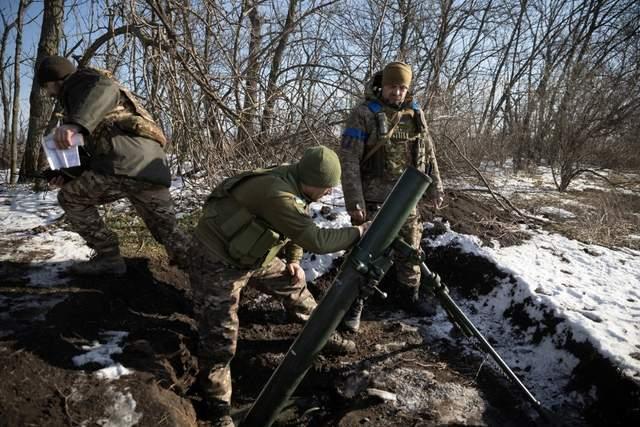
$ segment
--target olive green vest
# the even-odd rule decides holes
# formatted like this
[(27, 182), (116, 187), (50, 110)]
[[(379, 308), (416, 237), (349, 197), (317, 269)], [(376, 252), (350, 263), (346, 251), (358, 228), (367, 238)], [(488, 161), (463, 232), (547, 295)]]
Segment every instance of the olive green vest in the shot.
[(263, 267), (269, 264), (289, 241), (287, 237), (279, 234), (265, 221), (252, 214), (233, 197), (231, 190), (241, 183), (250, 178), (265, 175), (271, 175), (281, 177), (288, 181), (292, 180), (289, 167), (285, 166), (276, 167), (245, 172), (225, 180), (215, 188), (207, 200), (202, 215), (195, 232), (199, 240), (219, 258), (223, 261), (241, 268), (254, 269)]
[(82, 68), (65, 78), (60, 96), (60, 101), (64, 109), (64, 123), (73, 123), (84, 127), (90, 133), (85, 141), (85, 148), (91, 157), (90, 168), (99, 174), (123, 176), (167, 187), (171, 186), (171, 175), (164, 150), (157, 138), (153, 139), (150, 134), (141, 131), (142, 127), (135, 125), (142, 123), (152, 123), (138, 114), (126, 113), (124, 121), (113, 121), (114, 115), (124, 108), (133, 108), (121, 86), (95, 69)]
[(112, 73), (107, 70), (89, 67), (82, 67), (75, 72), (80, 76), (85, 75), (98, 74), (108, 79), (118, 86), (121, 95), (119, 105), (111, 111), (105, 115), (103, 120), (93, 133), (95, 138), (99, 138), (105, 134), (109, 134), (112, 127), (115, 126), (128, 134), (142, 137), (153, 140), (163, 147), (168, 143), (162, 129), (157, 125), (149, 112), (143, 107), (138, 98), (116, 80), (113, 77)]

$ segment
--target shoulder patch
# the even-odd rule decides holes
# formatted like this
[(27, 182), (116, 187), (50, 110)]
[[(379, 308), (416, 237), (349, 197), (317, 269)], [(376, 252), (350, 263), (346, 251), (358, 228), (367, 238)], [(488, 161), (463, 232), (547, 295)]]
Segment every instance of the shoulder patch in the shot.
[(293, 203), (295, 207), (298, 212), (304, 215), (308, 215), (307, 205), (304, 200), (294, 195), (293, 199)]
[(382, 104), (378, 101), (376, 100), (372, 100), (367, 103), (367, 105), (368, 107), (371, 112), (376, 113), (381, 112), (383, 108)]

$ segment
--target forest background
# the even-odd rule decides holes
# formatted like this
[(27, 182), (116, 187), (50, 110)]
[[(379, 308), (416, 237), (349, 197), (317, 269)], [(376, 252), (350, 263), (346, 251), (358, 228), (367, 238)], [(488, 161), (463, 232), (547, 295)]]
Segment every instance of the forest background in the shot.
[(58, 116), (32, 77), (36, 64), (45, 55), (57, 54), (73, 58), (76, 63), (111, 70), (120, 81), (140, 96), (172, 141), (169, 149), (174, 172), (184, 176), (203, 170), (213, 180), (237, 170), (292, 160), (307, 144), (337, 144), (345, 115), (359, 101), (368, 78), (390, 60), (410, 62), (414, 72), (413, 95), (425, 110), (446, 177), (461, 174), (484, 162), (502, 165), (507, 160), (518, 171), (544, 164), (551, 167), (557, 189), (564, 192), (576, 176), (605, 169), (637, 169), (640, 164), (640, 3), (633, 0), (522, 0), (518, 2), (487, 0), (311, 0), (254, 0), (232, 1), (194, 0), (11, 0), (0, 7), (0, 66), (1, 72), (0, 169), (9, 169), (9, 182), (28, 181), (47, 164), (40, 152), (40, 138), (55, 126)]

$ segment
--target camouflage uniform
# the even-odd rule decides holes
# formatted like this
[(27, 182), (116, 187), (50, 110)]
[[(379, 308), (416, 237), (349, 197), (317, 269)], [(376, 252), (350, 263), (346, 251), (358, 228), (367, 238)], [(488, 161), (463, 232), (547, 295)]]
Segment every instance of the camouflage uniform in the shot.
[(103, 72), (91, 69), (79, 69), (64, 80), (59, 100), (64, 108), (64, 124), (73, 124), (80, 127), (85, 139), (84, 149), (89, 157), (88, 169), (78, 178), (64, 185), (57, 196), (72, 226), (98, 254), (119, 255), (118, 241), (115, 233), (107, 229), (95, 206), (128, 198), (155, 238), (164, 245), (171, 260), (181, 266), (186, 267), (189, 238), (177, 228), (173, 204), (168, 188), (171, 182), (170, 172), (163, 146), (166, 142), (161, 131), (134, 96)]
[[(202, 216), (196, 228), (189, 272), (201, 342), (199, 355), (202, 367), (200, 381), (204, 388), (208, 401), (228, 407), (232, 398), (230, 363), (235, 354), (238, 332), (238, 320), (237, 313), (241, 289), (248, 283), (269, 294), (280, 298), (290, 316), (305, 321), (316, 306), (316, 302), (304, 283), (293, 285), (284, 261), (276, 256), (282, 248), (288, 264), (299, 262), (304, 249), (317, 253), (327, 253), (347, 249), (359, 239), (360, 233), (357, 227), (334, 229), (318, 228), (309, 216), (307, 200), (300, 188), (298, 164), (240, 174), (225, 181), (216, 188), (205, 205)], [(261, 238), (272, 231), (277, 237), (259, 250), (253, 250), (260, 245)], [(254, 242), (239, 253), (231, 249), (244, 246), (236, 242), (244, 240)], [(245, 231), (258, 229), (255, 239), (244, 238)]]
[(126, 177), (103, 175), (87, 170), (78, 178), (68, 182), (58, 194), (58, 200), (66, 215), (67, 220), (75, 231), (83, 237), (89, 247), (102, 254), (119, 254), (119, 243), (116, 233), (106, 227), (98, 212), (97, 205), (107, 204), (123, 198), (129, 199), (133, 206), (157, 241), (163, 242), (170, 259), (183, 263), (188, 249), (186, 245), (189, 240), (177, 226), (173, 203), (169, 193), (164, 187)]
[(201, 361), (201, 372), (207, 377), (204, 383), (205, 391), (208, 398), (230, 404), (232, 392), (230, 362), (235, 354), (238, 335), (239, 323), (237, 314), (241, 289), (248, 283), (263, 292), (280, 299), (290, 316), (302, 320), (306, 320), (316, 306), (315, 300), (308, 290), (305, 283), (291, 285), (291, 277), (286, 270), (286, 263), (279, 258), (275, 258), (266, 267), (255, 270), (237, 269), (216, 259), (208, 254), (205, 246), (196, 239), (191, 254), (190, 278), (194, 302), (194, 310), (197, 316), (200, 338), (199, 354)]
[[(422, 111), (417, 104), (409, 98), (399, 107), (386, 105), (379, 97), (381, 74), (379, 71), (367, 85), (366, 99), (352, 111), (346, 122), (342, 137), (340, 156), (343, 171), (342, 184), (347, 211), (353, 211), (366, 208), (368, 219), (376, 212), (406, 167), (413, 166), (429, 175), (434, 180), (427, 192), (427, 197), (434, 198), (443, 192), (434, 146)], [(395, 260), (398, 282), (409, 288), (400, 289), (400, 293), (408, 293), (415, 299), (420, 282), (420, 271), (418, 266), (398, 256)], [(423, 229), (423, 225), (416, 210), (414, 210), (400, 232), (402, 237), (414, 247), (419, 248)]]

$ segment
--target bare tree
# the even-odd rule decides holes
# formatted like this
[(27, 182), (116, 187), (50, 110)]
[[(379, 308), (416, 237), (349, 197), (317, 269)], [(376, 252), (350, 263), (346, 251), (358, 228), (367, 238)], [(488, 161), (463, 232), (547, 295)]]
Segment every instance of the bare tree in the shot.
[(246, 69), (245, 73), (246, 77), (244, 101), (238, 134), (240, 143), (247, 141), (252, 141), (256, 137), (257, 125), (257, 114), (259, 102), (260, 58), (262, 38), (262, 24), (263, 18), (260, 13), (259, 8), (259, 2), (252, 0), (246, 0), (243, 4), (246, 9), (242, 14), (246, 13), (250, 22), (250, 35)]
[(3, 144), (2, 149), (2, 160), (9, 158), (10, 142), (11, 133), (9, 124), (11, 116), (11, 108), (10, 91), (5, 77), (5, 73), (10, 66), (9, 58), (5, 63), (5, 51), (7, 46), (7, 42), (10, 32), (16, 26), (16, 21), (8, 23), (4, 15), (0, 10), (0, 15), (4, 27), (1, 39), (0, 40), (0, 94), (2, 102), (3, 112), (3, 136), (2, 140)]
[(20, 103), (20, 64), (22, 52), (23, 21), (25, 10), (28, 5), (27, 0), (19, 0), (16, 22), (16, 35), (14, 61), (14, 90), (13, 97), (12, 120), (10, 144), (10, 175), (9, 182), (14, 185), (17, 182), (18, 156), (18, 143), (19, 125)]
[[(133, 0), (125, 2), (111, 1), (92, 4), (88, 21), (73, 11), (64, 20), (76, 22), (81, 40), (64, 40), (80, 63), (116, 69), (141, 97), (168, 134), (173, 165), (192, 164), (191, 174), (206, 168), (211, 179), (230, 172), (290, 160), (304, 144), (336, 143), (345, 115), (361, 97), (368, 78), (390, 60), (405, 60), (414, 70), (414, 97), (425, 107), (434, 135), (453, 135), (463, 156), (475, 162), (490, 159), (502, 162), (512, 155), (516, 169), (546, 161), (553, 165), (560, 188), (565, 188), (566, 180), (595, 160), (595, 149), (612, 154), (618, 140), (629, 146), (634, 117), (638, 118), (638, 27), (640, 6), (632, 0), (528, 0), (512, 3), (489, 0), (434, 0), (426, 2), (411, 0), (286, 0)], [(447, 145), (437, 148), (445, 156)]]
[[(42, 92), (38, 81), (35, 77), (32, 83), (30, 95), (30, 107), (29, 124), (22, 165), (20, 169), (20, 177), (22, 181), (34, 175), (35, 171), (39, 169), (39, 154), (41, 150), (40, 141), (51, 116), (53, 104)], [(57, 54), (61, 35), (64, 0), (45, 0), (43, 5), (44, 9), (41, 33), (35, 62), (34, 77), (38, 66), (44, 57)]]
[(285, 22), (282, 29), (279, 33), (278, 40), (272, 58), (270, 70), (267, 82), (267, 86), (265, 94), (265, 105), (262, 118), (262, 132), (265, 133), (269, 131), (271, 127), (273, 118), (273, 109), (278, 95), (277, 86), (277, 80), (279, 75), (285, 49), (288, 43), (288, 39), (294, 28), (294, 17), (298, 2), (297, 0), (289, 0), (289, 3)]

